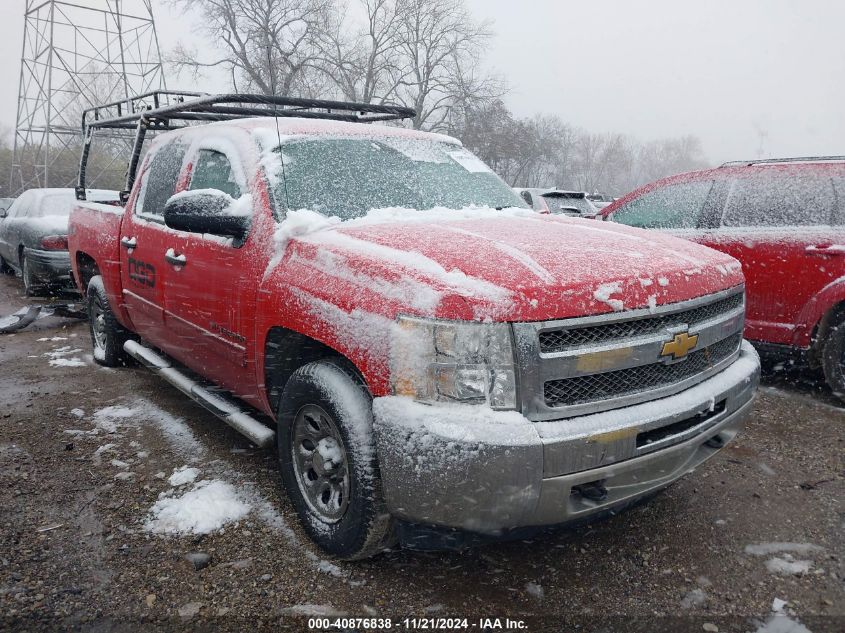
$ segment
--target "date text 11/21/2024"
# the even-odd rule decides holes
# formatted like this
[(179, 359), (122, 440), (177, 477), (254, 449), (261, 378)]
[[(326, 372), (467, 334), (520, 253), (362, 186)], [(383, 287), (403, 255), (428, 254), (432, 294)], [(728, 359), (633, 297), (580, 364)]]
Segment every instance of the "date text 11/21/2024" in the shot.
[(308, 623), (309, 630), (328, 630), (335, 629), (346, 630), (350, 628), (378, 631), (383, 631), (396, 629), (407, 630), (468, 630), (473, 629), (482, 631), (505, 630), (527, 630), (527, 625), (524, 620), (518, 619), (491, 617), (485, 617), (476, 619), (462, 618), (430, 617), (413, 617), (396, 620), (376, 617), (377, 618), (309, 618)]

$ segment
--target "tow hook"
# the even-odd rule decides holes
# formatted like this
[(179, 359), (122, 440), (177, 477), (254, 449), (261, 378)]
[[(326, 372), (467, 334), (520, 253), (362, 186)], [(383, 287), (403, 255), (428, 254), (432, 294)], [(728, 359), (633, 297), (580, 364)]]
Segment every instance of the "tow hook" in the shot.
[(589, 482), (572, 487), (572, 491), (579, 494), (584, 498), (596, 502), (604, 501), (607, 497), (608, 493), (607, 488), (604, 486), (605, 480), (596, 480), (598, 481)]

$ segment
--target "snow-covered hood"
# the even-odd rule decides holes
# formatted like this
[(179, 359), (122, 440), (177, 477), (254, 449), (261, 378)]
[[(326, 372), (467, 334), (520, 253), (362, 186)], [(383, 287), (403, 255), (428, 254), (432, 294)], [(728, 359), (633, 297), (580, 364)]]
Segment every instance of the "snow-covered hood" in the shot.
[(304, 291), (340, 306), (355, 298), (370, 297), (368, 309), (391, 318), (400, 312), (454, 319), (486, 319), (514, 321), (548, 320), (661, 305), (709, 294), (740, 284), (744, 280), (737, 260), (709, 248), (666, 235), (598, 221), (541, 215), (517, 209), (501, 212), (491, 210), (442, 213), (411, 212), (402, 219), (389, 215), (344, 223), (330, 219), (315, 228), (312, 216), (292, 216), (282, 224), (277, 238), (286, 262), (281, 273), (288, 282), (296, 278)]

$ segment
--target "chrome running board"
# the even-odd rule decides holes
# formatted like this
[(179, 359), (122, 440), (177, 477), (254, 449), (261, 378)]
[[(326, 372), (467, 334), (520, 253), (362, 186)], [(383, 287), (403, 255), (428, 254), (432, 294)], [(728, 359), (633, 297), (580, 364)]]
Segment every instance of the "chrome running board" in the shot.
[(271, 445), (275, 435), (274, 431), (244, 411), (236, 404), (223, 397), (215, 394), (173, 366), (168, 359), (133, 340), (124, 342), (124, 350), (137, 361), (161, 377), (247, 438), (257, 446), (264, 447)]

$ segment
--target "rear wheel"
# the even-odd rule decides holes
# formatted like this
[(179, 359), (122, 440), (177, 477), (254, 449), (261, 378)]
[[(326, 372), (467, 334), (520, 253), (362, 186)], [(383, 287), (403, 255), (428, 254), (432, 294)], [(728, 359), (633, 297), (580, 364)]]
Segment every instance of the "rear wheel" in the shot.
[(821, 346), (820, 360), (826, 381), (835, 395), (845, 401), (845, 315), (841, 311), (836, 317), (835, 322), (831, 325)]
[(109, 305), (101, 275), (95, 275), (89, 282), (86, 294), (86, 306), (89, 319), (89, 330), (91, 335), (93, 347), (93, 356), (96, 362), (104, 366), (113, 367), (125, 364), (127, 357), (122, 347), (128, 336), (126, 330), (119, 324)]
[(367, 390), (340, 361), (323, 360), (311, 363), (296, 371), (285, 386), (279, 409), (277, 438), (283, 483), (304, 527), (312, 540), (328, 553), (343, 559), (360, 559), (374, 555), (395, 543), (394, 526), (383, 499), (372, 427), (372, 401)]
[(0, 274), (10, 274), (13, 270), (2, 256), (0, 254)]
[(22, 275), (26, 296), (37, 296), (45, 293), (46, 287), (44, 284), (39, 282), (33, 272), (29, 260), (24, 253), (21, 253), (20, 259)]

